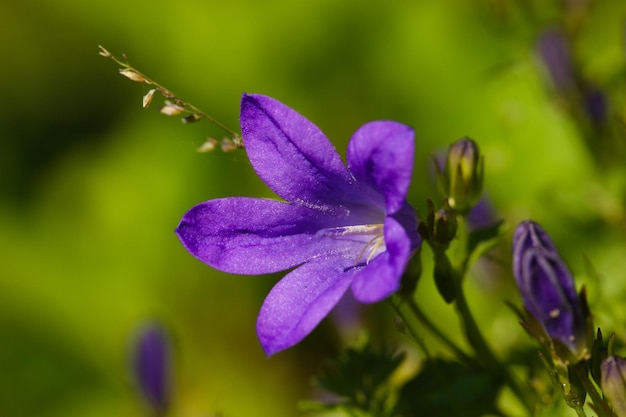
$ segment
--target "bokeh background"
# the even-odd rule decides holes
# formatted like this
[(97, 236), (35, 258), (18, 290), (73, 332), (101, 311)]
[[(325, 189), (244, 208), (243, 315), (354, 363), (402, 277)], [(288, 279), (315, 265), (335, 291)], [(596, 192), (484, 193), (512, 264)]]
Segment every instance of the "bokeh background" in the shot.
[[(266, 359), (255, 336), (255, 318), (264, 296), (280, 276), (234, 277), (211, 270), (186, 253), (172, 233), (183, 213), (199, 201), (232, 195), (271, 197), (270, 191), (254, 176), (243, 151), (196, 153), (206, 137), (223, 134), (207, 122), (186, 126), (157, 112), (158, 104), (142, 110), (141, 99), (148, 89), (117, 74), (117, 66), (98, 55), (99, 43), (118, 56), (125, 53), (134, 66), (227, 125), (237, 129), (240, 93), (264, 93), (283, 101), (319, 125), (342, 154), (353, 130), (373, 119), (395, 119), (415, 126), (417, 151), (411, 202), (423, 213), (426, 197), (437, 197), (430, 155), (442, 152), (450, 142), (467, 135), (478, 141), (486, 157), (486, 192), (492, 212), (512, 227), (529, 216), (546, 227), (581, 283), (587, 283), (598, 326), (626, 337), (626, 250), (624, 157), (626, 6), (623, 1), (550, 0), (396, 1), (320, 0), (145, 1), (7, 0), (0, 2), (0, 98), (0, 416), (141, 416), (148, 412), (130, 373), (130, 353), (140, 325), (156, 321), (168, 330), (173, 345), (174, 381), (172, 416), (300, 416), (298, 401), (317, 396), (310, 383), (323, 357), (359, 336), (353, 329), (342, 332), (338, 321), (327, 320), (300, 346)], [(485, 333), (500, 352), (519, 345), (532, 346), (503, 301), (518, 303), (507, 261), (509, 240), (492, 252), (492, 261), (475, 267), (468, 289)], [(427, 274), (419, 285), (417, 299), (454, 338), (459, 328), (451, 308), (439, 301)], [(385, 305), (368, 308), (370, 331), (402, 344), (404, 339), (394, 332), (390, 313)], [(545, 38), (553, 31), (563, 34), (571, 67), (564, 63), (563, 45)], [(435, 350), (438, 346), (425, 335), (425, 342)]]

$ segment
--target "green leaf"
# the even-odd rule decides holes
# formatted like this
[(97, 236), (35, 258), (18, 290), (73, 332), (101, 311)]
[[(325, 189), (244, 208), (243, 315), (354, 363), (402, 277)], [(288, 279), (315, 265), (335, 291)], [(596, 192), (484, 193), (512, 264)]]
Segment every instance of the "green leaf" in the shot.
[(345, 349), (338, 357), (325, 362), (321, 375), (314, 380), (320, 387), (339, 397), (341, 403), (366, 411), (372, 412), (384, 406), (389, 388), (388, 380), (404, 359), (405, 354), (391, 349), (376, 349), (367, 341), (362, 347)]
[(498, 380), (480, 368), (470, 368), (461, 364), (440, 359), (431, 359), (426, 362), (420, 372), (401, 389), (397, 404), (396, 415), (406, 417), (412, 416), (449, 417), (459, 416), (468, 417), (478, 417), (487, 414), (498, 414), (495, 403), (500, 384)]

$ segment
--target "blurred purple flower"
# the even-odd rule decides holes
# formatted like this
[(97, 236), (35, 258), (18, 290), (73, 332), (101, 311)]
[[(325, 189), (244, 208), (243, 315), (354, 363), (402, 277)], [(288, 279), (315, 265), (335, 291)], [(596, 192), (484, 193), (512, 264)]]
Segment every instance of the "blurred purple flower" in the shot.
[(348, 169), (320, 129), (292, 109), (269, 97), (257, 95), (243, 95), (240, 120), (244, 144), (253, 167), (261, 179), (286, 202), (254, 198), (234, 197), (207, 201), (192, 208), (183, 218), (176, 231), (183, 245), (200, 260), (221, 271), (250, 275), (271, 273), (296, 267), (274, 286), (265, 300), (257, 321), (257, 331), (262, 347), (270, 355), (294, 345), (308, 335), (336, 304), (350, 286), (357, 301), (368, 303), (380, 301), (399, 289), (402, 274), (412, 253), (420, 244), (415, 213), (406, 201), (413, 164), (414, 133), (409, 127), (395, 122), (379, 121), (366, 124), (356, 131), (347, 147)]
[(586, 345), (586, 323), (580, 297), (576, 292), (573, 279), (567, 267), (559, 255), (551, 239), (537, 223), (530, 221), (524, 221), (518, 225), (513, 238), (513, 271), (527, 311), (540, 323), (547, 334), (551, 339), (560, 341), (574, 354), (580, 353)]
[(497, 216), (491, 203), (486, 196), (483, 196), (470, 211), (467, 216), (467, 220), (470, 230), (475, 230), (485, 228), (492, 226), (498, 222)]
[(557, 90), (564, 91), (572, 88), (575, 84), (575, 77), (572, 65), (569, 42), (564, 33), (558, 29), (550, 29), (543, 32), (540, 36), (537, 42), (537, 51), (542, 62), (549, 74), (552, 82)]
[(169, 341), (163, 328), (155, 324), (151, 324), (142, 328), (138, 336), (134, 358), (134, 372), (139, 386), (144, 396), (150, 405), (156, 410), (162, 412), (167, 408), (170, 398), (171, 369), (170, 358), (170, 350)]

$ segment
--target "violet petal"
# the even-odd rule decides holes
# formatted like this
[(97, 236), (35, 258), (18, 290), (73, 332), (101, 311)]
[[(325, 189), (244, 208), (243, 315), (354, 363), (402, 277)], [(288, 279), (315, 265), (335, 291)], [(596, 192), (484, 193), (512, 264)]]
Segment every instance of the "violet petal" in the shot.
[(315, 234), (323, 228), (336, 226), (342, 219), (329, 217), (325, 213), (303, 207), (272, 200), (238, 197), (213, 200), (198, 204), (186, 213), (176, 230), (181, 241), (188, 251), (200, 260), (222, 271), (241, 274), (262, 274), (284, 270), (326, 253), (332, 253), (353, 244), (357, 252), (362, 244), (331, 238), (320, 237)]
[(269, 97), (258, 95), (244, 95), (241, 104), (241, 126), (243, 139), (251, 164), (261, 179), (275, 192), (281, 197), (290, 202), (320, 209), (335, 209), (328, 203), (339, 199), (351, 186), (352, 180), (338, 153), (318, 127), (294, 110)]
[(355, 271), (350, 267), (347, 271), (342, 265), (346, 264), (346, 259), (337, 258), (308, 262), (285, 276), (271, 290), (264, 302), (257, 320), (257, 331), (262, 347), (268, 356), (295, 345), (311, 332), (336, 304), (346, 291), (352, 281)]
[(357, 180), (368, 185), (373, 189), (379, 191), (384, 195), (386, 211), (391, 214), (399, 210), (404, 205), (410, 183), (413, 166), (414, 150), (414, 132), (410, 127), (396, 122), (384, 121), (378, 121), (365, 124), (355, 132), (348, 146), (347, 155), (347, 160), (350, 170)]

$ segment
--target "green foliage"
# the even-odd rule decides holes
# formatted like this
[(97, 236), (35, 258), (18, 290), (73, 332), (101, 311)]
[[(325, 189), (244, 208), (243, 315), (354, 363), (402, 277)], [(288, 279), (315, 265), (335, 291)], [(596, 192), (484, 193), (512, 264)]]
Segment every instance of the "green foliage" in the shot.
[(422, 415), (432, 417), (478, 417), (487, 414), (498, 414), (497, 408), (495, 404), (501, 382), (479, 368), (473, 368), (443, 359), (432, 359), (426, 361), (417, 375), (402, 387), (397, 404), (396, 415), (409, 417)]
[(338, 405), (329, 404), (336, 407), (358, 410), (372, 416), (388, 416), (390, 405), (389, 401), (393, 390), (390, 384), (390, 378), (405, 358), (405, 354), (392, 349), (377, 349), (370, 342), (365, 342), (362, 347), (345, 349), (337, 358), (328, 360), (322, 368), (321, 374), (315, 380), (317, 385), (338, 397)]

